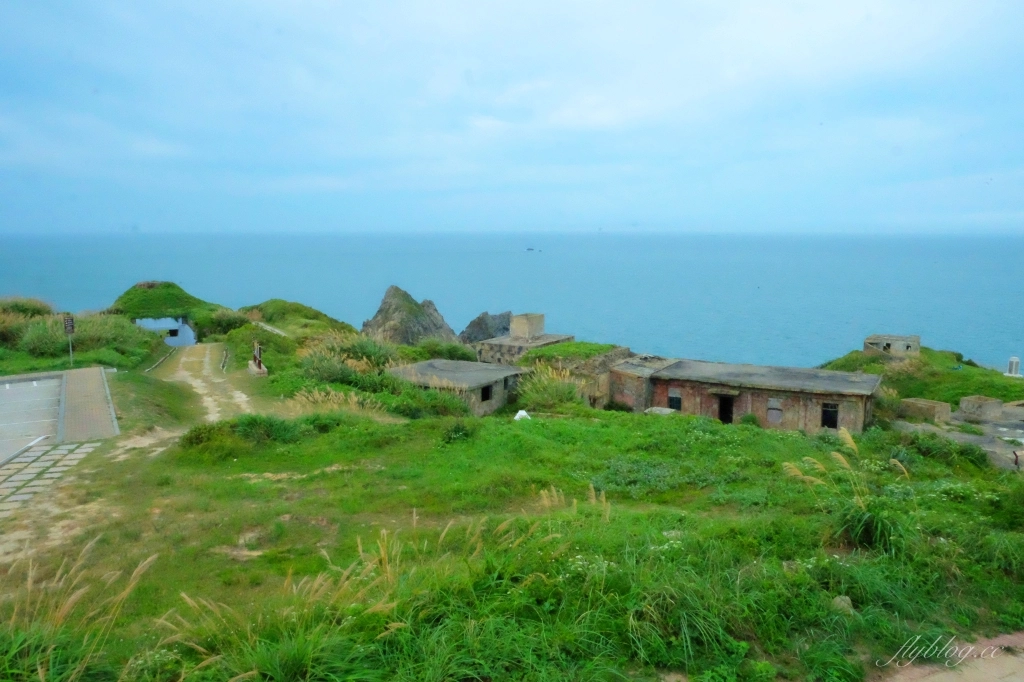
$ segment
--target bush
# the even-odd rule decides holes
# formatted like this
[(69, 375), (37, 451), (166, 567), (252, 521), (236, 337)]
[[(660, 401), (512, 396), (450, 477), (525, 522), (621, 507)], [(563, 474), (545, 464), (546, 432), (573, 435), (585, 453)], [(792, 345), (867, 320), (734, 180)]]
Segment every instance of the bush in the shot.
[(442, 442), (445, 444), (451, 444), (457, 442), (468, 440), (475, 434), (476, 430), (475, 426), (471, 426), (462, 420), (458, 420), (444, 427), (442, 434)]
[(863, 506), (853, 501), (845, 502), (838, 513), (839, 527), (836, 532), (836, 536), (847, 540), (856, 547), (875, 550), (892, 555), (905, 551), (915, 535), (913, 527), (899, 510), (893, 507), (890, 501), (880, 498), (868, 498)]
[(208, 333), (217, 334), (226, 334), (233, 330), (244, 326), (250, 323), (249, 318), (244, 314), (226, 308), (222, 308), (214, 312), (211, 317), (208, 329)]
[(302, 430), (298, 422), (265, 415), (248, 414), (237, 417), (231, 424), (232, 431), (243, 439), (256, 444), (260, 444), (272, 441), (280, 443), (294, 443), (300, 439)]
[(761, 427), (761, 423), (757, 416), (751, 413), (747, 413), (740, 417), (739, 422), (741, 424), (758, 427)]
[(212, 441), (216, 438), (224, 435), (228, 432), (228, 428), (224, 422), (199, 424), (191, 428), (179, 438), (179, 443), (184, 447), (197, 447), (203, 445)]
[(609, 400), (604, 409), (608, 411), (629, 412), (633, 412), (633, 408), (629, 405), (618, 401), (613, 400)]
[(19, 342), (19, 349), (35, 357), (56, 357), (68, 352), (68, 341), (61, 320), (52, 317), (35, 320), (27, 325)]
[(438, 339), (429, 338), (420, 341), (417, 347), (423, 350), (427, 355), (427, 359), (441, 358), (450, 360), (477, 361), (476, 353), (471, 349), (460, 343), (450, 343), (444, 342)]
[(48, 316), (53, 314), (53, 310), (50, 305), (37, 299), (12, 297), (0, 299), (0, 313), (14, 314), (26, 317), (31, 317)]
[(546, 366), (540, 366), (519, 383), (519, 401), (526, 410), (553, 410), (565, 405), (576, 404), (582, 404), (581, 389), (579, 382), (573, 379), (568, 371), (554, 369)]

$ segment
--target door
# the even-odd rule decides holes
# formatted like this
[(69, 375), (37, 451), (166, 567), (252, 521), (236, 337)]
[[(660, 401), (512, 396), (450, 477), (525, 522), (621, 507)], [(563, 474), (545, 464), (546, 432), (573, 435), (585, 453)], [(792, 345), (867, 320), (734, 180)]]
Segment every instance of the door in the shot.
[(718, 396), (719, 407), (718, 411), (719, 419), (723, 424), (731, 424), (733, 420), (734, 396)]

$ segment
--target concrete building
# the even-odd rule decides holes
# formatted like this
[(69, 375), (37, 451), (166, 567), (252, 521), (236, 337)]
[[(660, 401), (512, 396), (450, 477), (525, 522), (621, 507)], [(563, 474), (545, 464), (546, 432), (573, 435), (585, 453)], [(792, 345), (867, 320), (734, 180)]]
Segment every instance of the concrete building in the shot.
[(1003, 402), (997, 399), (979, 395), (962, 397), (959, 404), (959, 409), (957, 416), (965, 420), (978, 421), (997, 421), (1002, 417)]
[(900, 401), (900, 405), (899, 412), (901, 416), (929, 420), (936, 422), (948, 422), (951, 417), (951, 407), (949, 403), (945, 402), (919, 398), (909, 398)]
[(758, 366), (686, 360), (679, 360), (650, 374), (652, 406), (672, 409), (683, 413), (707, 416), (729, 424), (746, 414), (754, 414), (764, 428), (802, 430), (810, 433), (843, 427), (852, 432), (861, 432), (870, 417), (873, 399), (882, 379), (877, 375), (812, 369)]
[(452, 391), (465, 398), (472, 413), (477, 416), (490, 414), (506, 404), (509, 395), (515, 388), (519, 375), (527, 371), (519, 368), (479, 362), (434, 359), (414, 364), (391, 368), (390, 373), (422, 387)]
[(622, 405), (627, 405), (635, 412), (643, 412), (651, 407), (653, 394), (651, 379), (652, 374), (678, 361), (677, 359), (650, 355), (637, 355), (612, 365), (609, 371), (609, 399)]
[(530, 350), (568, 341), (573, 341), (574, 337), (570, 335), (547, 334), (544, 330), (544, 314), (525, 314), (513, 315), (510, 320), (510, 335), (493, 338), (474, 344), (480, 362), (508, 365), (513, 365)]
[(1007, 373), (1006, 371), (1005, 376), (1016, 378), (1021, 378), (1020, 369), (1020, 359), (1014, 356), (1009, 359), (1008, 368)]
[(897, 357), (915, 357), (920, 355), (920, 336), (914, 335), (907, 336), (878, 334), (869, 336), (865, 339), (863, 349), (864, 353), (881, 354)]

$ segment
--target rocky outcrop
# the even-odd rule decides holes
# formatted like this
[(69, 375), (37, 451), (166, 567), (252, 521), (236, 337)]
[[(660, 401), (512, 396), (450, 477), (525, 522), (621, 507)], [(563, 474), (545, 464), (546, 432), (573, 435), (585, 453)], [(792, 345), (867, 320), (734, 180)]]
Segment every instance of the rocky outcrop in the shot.
[(494, 315), (484, 312), (472, 320), (459, 335), (459, 339), (466, 344), (470, 344), (485, 340), (508, 335), (510, 331), (511, 312), (507, 311)]
[(364, 322), (362, 328), (363, 333), (375, 339), (390, 343), (413, 345), (426, 338), (434, 338), (449, 342), (458, 342), (458, 338), (443, 318), (432, 301), (428, 300), (417, 303), (411, 295), (396, 286), (392, 285), (388, 288), (377, 312), (373, 318)]

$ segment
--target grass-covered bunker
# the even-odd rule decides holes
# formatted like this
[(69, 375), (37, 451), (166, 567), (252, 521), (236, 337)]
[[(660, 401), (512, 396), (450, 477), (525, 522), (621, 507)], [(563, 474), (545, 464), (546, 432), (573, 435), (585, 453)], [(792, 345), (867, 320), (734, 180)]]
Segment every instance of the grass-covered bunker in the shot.
[(478, 417), (492, 413), (506, 404), (509, 395), (514, 389), (519, 375), (527, 371), (522, 368), (478, 362), (440, 359), (432, 359), (410, 365), (395, 367), (389, 370), (392, 374), (424, 388), (454, 391), (465, 398), (471, 412)]

